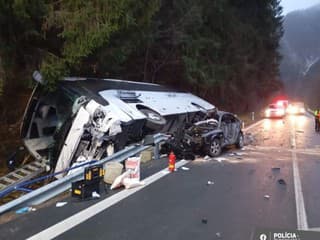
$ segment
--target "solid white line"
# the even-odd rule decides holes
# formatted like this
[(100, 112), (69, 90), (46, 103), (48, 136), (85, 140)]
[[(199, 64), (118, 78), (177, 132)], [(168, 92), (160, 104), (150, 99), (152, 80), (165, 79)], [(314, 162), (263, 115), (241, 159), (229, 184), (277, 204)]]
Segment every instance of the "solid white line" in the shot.
[(298, 165), (297, 155), (295, 151), (296, 147), (295, 130), (295, 125), (293, 122), (293, 127), (291, 127), (291, 146), (293, 150), (291, 153), (292, 157), (293, 165), (293, 174), (294, 184), (295, 198), (296, 204), (297, 224), (297, 229), (300, 230), (308, 230), (308, 226), (306, 213), (303, 194), (302, 189), (301, 180)]
[[(169, 172), (167, 168), (143, 180), (145, 183), (143, 186), (131, 189), (127, 189), (115, 194), (108, 198), (86, 209), (85, 209), (78, 213), (38, 233), (28, 238), (30, 240), (35, 240), (35, 239), (39, 240), (44, 239), (42, 240), (52, 239), (58, 236), (94, 216), (115, 204), (129, 196), (137, 192), (147, 186), (167, 175)], [(182, 160), (176, 163), (176, 169), (188, 163), (190, 161)]]
[(257, 122), (253, 124), (252, 124), (249, 126), (243, 129), (243, 131), (247, 131), (263, 123), (265, 119), (261, 119), (263, 120), (260, 120)]
[(320, 227), (316, 227), (312, 228), (309, 228), (309, 231), (313, 231), (320, 232)]

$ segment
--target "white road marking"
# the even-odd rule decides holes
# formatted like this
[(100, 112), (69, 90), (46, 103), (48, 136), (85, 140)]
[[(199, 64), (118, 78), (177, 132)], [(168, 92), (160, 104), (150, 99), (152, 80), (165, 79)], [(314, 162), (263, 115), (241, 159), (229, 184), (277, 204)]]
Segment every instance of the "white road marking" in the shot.
[(295, 128), (295, 124), (293, 122), (293, 126), (291, 128), (291, 146), (293, 150), (291, 153), (292, 157), (293, 165), (293, 171), (294, 187), (296, 204), (297, 224), (297, 229), (300, 230), (308, 230), (308, 226), (306, 213), (302, 188), (299, 170), (298, 165), (297, 154), (295, 150), (296, 148)]
[(320, 227), (317, 227), (313, 228), (309, 228), (309, 231), (313, 231), (320, 232)]
[(254, 128), (259, 125), (263, 123), (265, 119), (263, 119), (259, 121), (253, 124), (252, 124), (249, 126), (243, 129), (245, 131), (247, 131), (253, 128)]
[[(167, 175), (170, 172), (164, 173), (164, 170), (161, 171), (143, 180), (145, 183), (145, 185), (140, 187), (124, 190), (107, 198), (88, 208), (81, 211), (81, 212), (77, 213), (72, 216), (44, 230), (28, 238), (30, 240), (35, 240), (35, 239), (39, 240), (44, 239), (42, 240), (52, 239), (58, 236), (94, 216), (110, 207), (129, 196), (137, 192), (147, 186)], [(190, 161), (182, 160), (176, 163), (176, 168), (180, 168)]]

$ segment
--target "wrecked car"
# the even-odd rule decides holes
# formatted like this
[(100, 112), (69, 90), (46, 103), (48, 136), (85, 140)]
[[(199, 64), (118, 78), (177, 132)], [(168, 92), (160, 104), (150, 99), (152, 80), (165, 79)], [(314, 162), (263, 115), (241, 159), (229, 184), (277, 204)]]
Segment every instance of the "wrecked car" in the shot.
[(180, 126), (188, 119), (193, 119), (198, 112), (214, 110), (214, 106), (202, 99), (189, 93), (175, 91), (156, 84), (109, 79), (69, 78), (59, 81), (54, 91), (48, 91), (43, 84), (38, 83), (33, 92), (25, 112), (21, 129), (21, 136), (24, 144), (28, 150), (37, 160), (45, 162), (48, 168), (58, 172), (66, 169), (76, 162), (94, 159), (98, 160), (122, 149), (127, 145), (141, 141), (145, 136), (159, 132), (168, 133), (176, 133)]
[(172, 150), (179, 156), (177, 158), (194, 159), (194, 154), (207, 155), (214, 157), (219, 156), (221, 153), (223, 148), (232, 145), (236, 145), (236, 147), (241, 148), (244, 146), (244, 136), (241, 127), (242, 125), (241, 120), (231, 113), (222, 111), (210, 111), (212, 112), (204, 116), (202, 120), (186, 124), (179, 137), (179, 135), (172, 136), (170, 140), (163, 147), (161, 151), (164, 153)]

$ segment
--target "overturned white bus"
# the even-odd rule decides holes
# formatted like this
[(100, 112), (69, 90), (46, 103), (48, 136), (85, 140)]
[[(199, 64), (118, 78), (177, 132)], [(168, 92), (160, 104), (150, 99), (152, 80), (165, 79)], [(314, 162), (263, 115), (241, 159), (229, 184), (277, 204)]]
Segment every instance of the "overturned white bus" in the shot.
[(25, 112), (21, 130), (21, 136), (28, 151), (39, 161), (43, 161), (56, 172), (67, 168), (73, 163), (80, 160), (100, 159), (115, 151), (122, 149), (127, 145), (141, 141), (146, 135), (159, 132), (175, 134), (185, 122), (194, 120), (205, 112), (216, 111), (215, 107), (206, 101), (189, 93), (176, 91), (167, 88), (156, 84), (109, 79), (67, 78), (59, 82), (55, 91), (47, 91), (43, 85), (38, 84), (32, 94)]

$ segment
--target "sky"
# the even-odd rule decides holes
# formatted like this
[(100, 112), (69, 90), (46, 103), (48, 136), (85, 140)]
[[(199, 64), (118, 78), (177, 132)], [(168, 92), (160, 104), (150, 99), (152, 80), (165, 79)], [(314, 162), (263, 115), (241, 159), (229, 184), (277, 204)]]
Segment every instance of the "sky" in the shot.
[(316, 4), (320, 3), (320, 0), (281, 0), (281, 4), (283, 8), (283, 13), (284, 15), (288, 13), (289, 12), (296, 10), (304, 9), (312, 6)]

